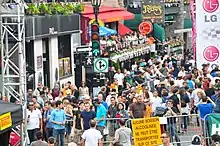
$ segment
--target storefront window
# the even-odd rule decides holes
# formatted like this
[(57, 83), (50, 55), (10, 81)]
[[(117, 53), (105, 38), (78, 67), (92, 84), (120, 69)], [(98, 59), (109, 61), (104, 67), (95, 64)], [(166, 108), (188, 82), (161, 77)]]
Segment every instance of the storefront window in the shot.
[(60, 78), (68, 76), (72, 74), (71, 69), (71, 46), (70, 35), (66, 35), (62, 36), (59, 36), (58, 39), (58, 48), (59, 64), (59, 76)]

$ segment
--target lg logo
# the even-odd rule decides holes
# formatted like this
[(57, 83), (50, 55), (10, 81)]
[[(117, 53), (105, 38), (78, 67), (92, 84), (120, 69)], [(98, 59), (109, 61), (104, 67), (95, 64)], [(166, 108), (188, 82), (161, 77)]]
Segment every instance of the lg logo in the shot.
[(217, 0), (204, 0), (203, 3), (203, 8), (206, 12), (211, 13), (215, 12), (218, 8), (219, 6), (219, 1)]
[(206, 12), (211, 13), (215, 12), (218, 8), (219, 7), (219, 3), (218, 0), (204, 0), (203, 3), (203, 8)]
[(217, 60), (219, 56), (219, 52), (218, 48), (217, 48), (214, 46), (209, 46), (206, 48), (205, 49), (203, 53), (204, 58), (208, 61), (212, 62)]

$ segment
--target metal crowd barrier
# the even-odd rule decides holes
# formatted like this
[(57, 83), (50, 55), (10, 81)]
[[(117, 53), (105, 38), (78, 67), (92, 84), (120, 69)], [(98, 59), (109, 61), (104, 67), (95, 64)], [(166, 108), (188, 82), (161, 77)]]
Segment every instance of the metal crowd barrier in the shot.
[[(198, 123), (199, 119), (199, 115), (197, 114), (191, 114), (189, 115), (180, 115), (176, 116), (160, 117), (160, 121), (161, 125), (160, 124), (161, 129), (161, 133), (166, 132), (168, 132), (169, 133), (171, 137), (171, 141), (174, 145), (181, 146), (187, 146), (191, 145), (193, 135), (200, 135), (204, 134), (202, 133), (203, 131), (200, 123)], [(133, 119), (129, 119), (126, 125), (130, 127), (131, 127), (131, 120)]]
[(203, 132), (200, 121), (199, 120), (199, 115), (197, 114), (193, 114), (189, 115), (184, 115), (172, 116), (166, 117), (167, 121), (167, 124), (165, 124), (160, 128), (163, 128), (162, 131), (165, 131), (169, 133), (171, 137), (171, 142), (176, 145), (179, 146), (187, 146), (191, 145), (192, 141), (192, 137), (195, 135), (202, 135), (203, 133)]
[[(166, 132), (168, 132), (169, 133), (171, 137), (171, 141), (174, 145), (181, 146), (187, 146), (191, 145), (193, 135), (203, 135), (203, 131), (204, 131), (202, 122), (200, 121), (199, 116), (198, 114), (191, 114), (189, 115), (180, 115), (174, 116), (162, 117), (160, 118), (160, 123), (163, 123), (160, 125), (161, 129), (161, 133)], [(119, 128), (119, 122), (117, 122), (121, 119), (127, 120), (126, 123), (126, 127), (128, 127), (132, 129), (131, 120), (133, 119), (123, 118), (106, 118), (106, 123), (103, 136), (104, 138), (104, 144), (110, 144), (114, 141), (115, 131)], [(71, 121), (73, 120), (69, 120), (67, 121)], [(164, 121), (161, 122), (161, 119), (162, 120)]]
[[(171, 142), (175, 145), (180, 146), (187, 146), (191, 145), (193, 135), (203, 135), (203, 131), (201, 123), (199, 119), (199, 115), (197, 114), (191, 114), (189, 115), (182, 115), (159, 118), (163, 120), (163, 121), (161, 125), (161, 133), (166, 132), (170, 133), (171, 138)], [(106, 121), (106, 129), (108, 129), (108, 134), (105, 135), (104, 143), (112, 143), (114, 140), (114, 136), (115, 132), (119, 127), (118, 120), (121, 118), (107, 118)], [(127, 119), (126, 124), (126, 126), (132, 129), (131, 120), (133, 119)]]

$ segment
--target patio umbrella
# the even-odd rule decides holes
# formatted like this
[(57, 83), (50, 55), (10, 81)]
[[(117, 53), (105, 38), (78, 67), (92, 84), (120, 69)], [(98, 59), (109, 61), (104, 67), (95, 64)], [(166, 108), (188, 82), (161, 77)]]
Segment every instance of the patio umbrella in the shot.
[[(99, 35), (102, 36), (109, 36), (115, 34), (117, 34), (117, 31), (109, 28), (100, 26), (99, 29)], [(89, 29), (89, 34), (91, 37), (91, 29)]]

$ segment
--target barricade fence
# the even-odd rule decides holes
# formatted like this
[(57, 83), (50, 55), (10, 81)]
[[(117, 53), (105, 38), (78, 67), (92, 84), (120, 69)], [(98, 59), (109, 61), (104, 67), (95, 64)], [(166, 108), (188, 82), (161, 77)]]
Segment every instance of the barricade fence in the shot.
[[(203, 130), (202, 129), (201, 124), (196, 121), (199, 121), (199, 115), (197, 114), (191, 114), (189, 115), (183, 115), (173, 116), (163, 117), (159, 117), (160, 126), (161, 134), (164, 132), (168, 132), (170, 135), (171, 141), (174, 145), (181, 146), (188, 146), (190, 145), (192, 141), (192, 137), (195, 135), (202, 135)], [(130, 119), (127, 121), (127, 125), (131, 125), (133, 124), (130, 124), (132, 119)], [(133, 133), (134, 139), (135, 137), (135, 133)], [(150, 127), (148, 126), (148, 128), (152, 128)]]
[[(160, 125), (159, 125), (161, 133), (165, 132), (169, 133), (171, 137), (171, 141), (174, 145), (181, 146), (188, 146), (191, 144), (192, 138), (195, 135), (203, 135), (203, 131), (205, 131), (203, 125), (204, 125), (201, 121), (200, 123), (199, 115), (197, 114), (191, 114), (187, 115), (182, 115), (163, 117), (159, 117), (159, 121)], [(134, 119), (126, 118), (105, 118), (107, 119), (103, 119), (106, 121), (105, 128), (103, 128), (101, 132), (103, 135), (104, 142), (105, 144), (109, 144), (114, 142), (115, 131), (120, 128), (119, 121), (119, 120), (123, 119), (126, 120), (126, 127), (131, 128), (131, 130), (134, 131), (132, 127), (132, 120)], [(133, 139), (135, 139), (135, 133), (133, 132)], [(153, 128), (151, 127), (143, 127), (147, 129), (148, 128)], [(143, 118), (144, 121), (147, 118)], [(69, 121), (74, 121), (72, 120), (66, 120)], [(81, 135), (82, 133), (84, 131), (81, 131)], [(160, 137), (157, 138), (160, 139)], [(156, 117), (151, 117), (154, 118)]]

